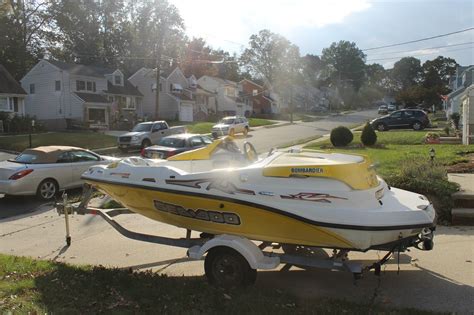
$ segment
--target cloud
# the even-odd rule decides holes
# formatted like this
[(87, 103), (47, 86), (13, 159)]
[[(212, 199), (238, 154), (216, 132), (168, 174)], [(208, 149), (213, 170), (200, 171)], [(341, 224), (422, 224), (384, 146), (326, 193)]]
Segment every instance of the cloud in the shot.
[(212, 46), (231, 47), (234, 52), (242, 49), (242, 44), (246, 45), (249, 36), (265, 28), (283, 35), (287, 36), (299, 30), (318, 29), (331, 24), (342, 23), (346, 17), (372, 7), (368, 0), (335, 0), (331, 1), (303, 0), (294, 1), (284, 0), (249, 0), (227, 1), (205, 0), (196, 1), (182, 0), (172, 0), (173, 4), (178, 8), (185, 22), (187, 34), (196, 37), (204, 37)]

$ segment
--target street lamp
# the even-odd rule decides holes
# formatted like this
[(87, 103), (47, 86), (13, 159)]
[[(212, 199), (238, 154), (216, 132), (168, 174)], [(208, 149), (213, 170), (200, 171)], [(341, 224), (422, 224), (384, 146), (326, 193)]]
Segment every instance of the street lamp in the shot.
[(429, 154), (431, 161), (432, 165), (434, 162), (434, 160), (436, 153), (434, 148), (431, 148), (429, 152)]

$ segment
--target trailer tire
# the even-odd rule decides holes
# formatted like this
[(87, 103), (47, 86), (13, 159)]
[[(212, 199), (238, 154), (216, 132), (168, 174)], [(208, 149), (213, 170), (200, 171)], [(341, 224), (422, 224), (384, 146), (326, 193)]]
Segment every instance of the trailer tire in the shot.
[(240, 287), (245, 287), (255, 283), (257, 275), (257, 271), (251, 268), (246, 259), (237, 251), (227, 247), (220, 246), (210, 249), (206, 256), (204, 265), (206, 277), (211, 285), (226, 289), (230, 289)]

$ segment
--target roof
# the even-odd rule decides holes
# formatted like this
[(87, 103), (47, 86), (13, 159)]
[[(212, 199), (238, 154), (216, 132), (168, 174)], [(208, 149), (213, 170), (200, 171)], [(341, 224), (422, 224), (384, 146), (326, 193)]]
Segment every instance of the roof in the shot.
[(193, 99), (187, 95), (183, 93), (179, 95), (179, 98), (182, 100), (189, 101), (193, 101)]
[(99, 94), (89, 93), (74, 92), (77, 96), (85, 102), (92, 103), (112, 103), (104, 96)]
[(61, 69), (73, 74), (88, 76), (99, 77), (103, 77), (107, 74), (111, 74), (116, 70), (110, 68), (95, 66), (78, 64), (61, 62), (62, 61), (50, 60), (45, 60), (48, 62)]
[(113, 85), (110, 81), (108, 81), (107, 90), (108, 91), (103, 91), (108, 94), (121, 95), (143, 96), (137, 88), (131, 84), (128, 80), (124, 80), (124, 86)]
[(202, 91), (208, 94), (210, 94), (215, 95), (216, 93), (217, 92), (213, 92), (204, 88), (200, 85), (198, 83), (196, 90), (197, 92), (201, 90)]
[(451, 99), (457, 96), (462, 93), (465, 89), (465, 87), (461, 87), (463, 88), (460, 88), (448, 94), (448, 99)]
[(0, 65), (0, 94), (20, 94), (25, 95), (27, 94), (23, 88), (21, 86), (13, 77), (7, 70), (3, 65)]
[(34, 162), (35, 164), (40, 163), (56, 163), (59, 155), (64, 152), (74, 150), (85, 150), (77, 147), (65, 146), (42, 146), (34, 148), (30, 149), (27, 149), (22, 152), (22, 154), (33, 154), (37, 156)]

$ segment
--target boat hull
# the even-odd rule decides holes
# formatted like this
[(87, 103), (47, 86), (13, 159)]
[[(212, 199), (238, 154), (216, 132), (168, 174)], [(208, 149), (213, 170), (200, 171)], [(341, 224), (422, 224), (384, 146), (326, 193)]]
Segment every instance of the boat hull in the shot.
[(365, 251), (373, 247), (403, 239), (412, 238), (422, 232), (423, 226), (410, 226), (386, 229), (361, 227), (347, 228), (320, 224), (294, 216), (287, 212), (278, 209), (240, 200), (210, 195), (206, 196), (178, 191), (148, 187), (139, 187), (110, 182), (105, 182), (86, 179), (87, 183), (108, 194), (131, 210), (151, 219), (183, 228), (213, 234), (227, 234), (243, 236), (249, 239), (279, 243), (357, 250)]

